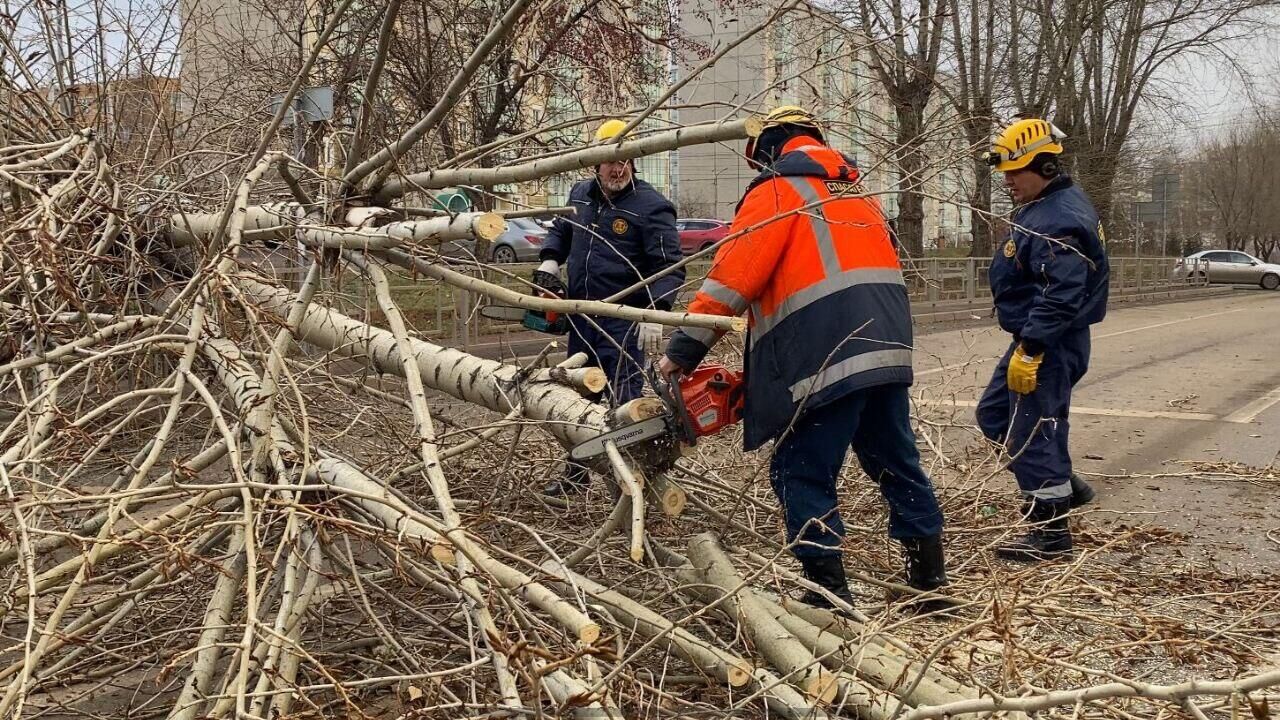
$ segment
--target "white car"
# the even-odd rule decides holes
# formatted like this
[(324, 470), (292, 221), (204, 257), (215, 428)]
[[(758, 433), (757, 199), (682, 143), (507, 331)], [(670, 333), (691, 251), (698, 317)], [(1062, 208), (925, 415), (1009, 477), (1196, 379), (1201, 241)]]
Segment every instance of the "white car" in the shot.
[(1211, 283), (1242, 284), (1257, 284), (1268, 290), (1280, 289), (1280, 264), (1267, 263), (1240, 251), (1209, 250), (1199, 252), (1178, 260), (1171, 275), (1174, 280), (1189, 280)]

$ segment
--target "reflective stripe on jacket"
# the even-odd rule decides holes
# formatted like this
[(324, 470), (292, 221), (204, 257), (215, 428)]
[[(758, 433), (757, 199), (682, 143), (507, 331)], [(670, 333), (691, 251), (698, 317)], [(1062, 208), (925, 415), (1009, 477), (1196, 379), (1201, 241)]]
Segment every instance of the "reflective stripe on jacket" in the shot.
[[(745, 360), (747, 389), (743, 439), (749, 451), (784, 431), (799, 411), (816, 407), (872, 385), (910, 384), (912, 331), (908, 298), (897, 256), (878, 202), (864, 194), (854, 161), (808, 137), (791, 139), (775, 165), (751, 183), (734, 219), (730, 235), (741, 233), (718, 250), (712, 269), (688, 309), (692, 312), (733, 316), (748, 310), (750, 321)], [(713, 331), (684, 327), (674, 334), (667, 355), (686, 370), (698, 365), (719, 336)]]

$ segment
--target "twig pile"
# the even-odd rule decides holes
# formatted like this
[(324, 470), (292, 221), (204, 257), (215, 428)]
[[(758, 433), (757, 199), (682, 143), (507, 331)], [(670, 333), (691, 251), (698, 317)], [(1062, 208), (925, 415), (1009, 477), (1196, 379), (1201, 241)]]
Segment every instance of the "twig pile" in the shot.
[[(854, 716), (879, 719), (1022, 713), (1062, 707), (1115, 718), (1265, 712), (1264, 689), (1280, 682), (1276, 670), (1245, 676), (1274, 661), (1280, 587), (1273, 576), (1246, 582), (1193, 568), (1143, 568), (1144, 543), (1167, 540), (1146, 529), (1110, 532), (1083, 520), (1087, 548), (1071, 563), (1021, 570), (988, 563), (985, 549), (1011, 528), (1011, 491), (990, 495), (997, 459), (955, 436), (952, 419), (923, 417), (921, 427), (950, 518), (951, 612), (922, 616), (906, 610), (873, 489), (851, 468), (846, 496), (850, 554), (867, 606), (842, 618), (788, 600), (801, 583), (778, 540), (777, 519), (757, 457), (744, 456), (722, 437), (664, 475), (619, 452), (598, 468), (621, 489), (615, 502), (602, 486), (565, 508), (535, 494), (542, 481), (559, 471), (560, 449), (613, 423), (612, 411), (583, 399), (595, 382), (571, 357), (556, 370), (486, 361), (418, 338), (387, 291), (388, 254), (346, 248), (341, 267), (361, 275), (382, 329), (324, 307), (333, 282), (317, 249), (295, 291), (276, 287), (247, 262), (253, 187), (281, 158), (268, 152), (246, 174), (218, 223), (167, 256), (146, 223), (134, 219), (90, 133), (62, 140), (0, 149), (0, 177), (5, 183), (3, 307), (9, 345), (0, 376), (6, 416), (0, 472), (5, 500), (0, 562), (6, 578), (0, 652), (0, 716), (282, 717), (286, 716), (517, 717), (542, 713), (588, 717)], [(1194, 675), (1245, 679), (1178, 685)], [(325, 224), (309, 214), (288, 222)]]

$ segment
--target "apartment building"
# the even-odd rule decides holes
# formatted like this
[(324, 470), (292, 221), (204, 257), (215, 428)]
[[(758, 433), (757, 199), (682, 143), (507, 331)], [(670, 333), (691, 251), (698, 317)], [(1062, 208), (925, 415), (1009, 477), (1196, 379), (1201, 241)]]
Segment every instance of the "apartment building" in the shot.
[[(900, 176), (892, 161), (896, 123), (893, 109), (870, 63), (866, 38), (838, 15), (805, 2), (780, 17), (768, 27), (729, 51), (718, 63), (688, 82), (673, 102), (682, 108), (672, 115), (683, 125), (713, 121), (729, 115), (764, 111), (781, 103), (807, 106), (822, 119), (830, 144), (857, 159), (869, 189), (878, 194), (888, 216), (896, 216)], [(744, 142), (682, 148), (675, 159), (673, 192), (682, 216), (730, 218), (747, 184), (756, 174), (743, 160)], [(689, 72), (701, 63), (701, 54), (721, 47), (769, 19), (781, 2), (727, 8), (715, 0), (680, 0), (678, 18), (688, 51), (677, 59), (677, 73)], [(926, 247), (942, 247), (969, 241), (968, 213), (963, 210), (965, 162), (942, 162), (914, 182), (925, 192)], [(958, 153), (959, 128), (940, 111), (938, 127), (944, 132), (932, 143), (950, 155)]]
[[(318, 26), (324, 23), (313, 0), (183, 0), (183, 82), (205, 126), (228, 123), (253, 112), (269, 118), (270, 98), (288, 86), (304, 54), (312, 49)], [(584, 74), (591, 70), (556, 61), (543, 66), (537, 78), (522, 89), (515, 118), (505, 124), (520, 128), (550, 127), (587, 116), (603, 116), (645, 104), (660, 94), (666, 83), (650, 82), (627, 88), (624, 99), (602, 97), (595, 89), (603, 83)], [(343, 68), (368, 64), (373, 42), (339, 28), (311, 75), (310, 85), (332, 84), (336, 117), (313, 130), (315, 149), (309, 148), (319, 164), (341, 163), (341, 150), (350, 139), (363, 77), (352, 80)], [(376, 120), (406, 127), (423, 113), (422, 100), (411, 95), (422, 87), (406, 84), (405, 78), (420, 77), (431, 57), (401, 49), (387, 60)], [(570, 186), (590, 173), (585, 170), (543, 180), (512, 185), (505, 184), (470, 192), (474, 198), (498, 210), (565, 204)], [(557, 148), (585, 147), (592, 139), (598, 120), (542, 134), (489, 157), (486, 162), (498, 165)], [(446, 123), (451, 140), (466, 150), (468, 137), (476, 134), (472, 121), (488, 109), (469, 104), (486, 93), (464, 95)], [(438, 33), (438, 18), (423, 14), (423, 8), (401, 8), (399, 41), (406, 45)], [(667, 154), (636, 160), (640, 176), (665, 193), (670, 192), (670, 160)], [(436, 132), (400, 162), (404, 168), (424, 168), (449, 156)], [(515, 42), (512, 63), (533, 66), (540, 48), (536, 43)], [(664, 78), (668, 60), (665, 50), (654, 47), (652, 57), (626, 59), (625, 63), (650, 62)], [(671, 120), (661, 111), (639, 129), (666, 128)], [(409, 202), (430, 202), (430, 198), (410, 197)], [(667, 32), (665, 28), (652, 28), (655, 36)], [(377, 10), (371, 5), (352, 13)], [(451, 78), (435, 75), (442, 85)], [(423, 66), (407, 66), (420, 59)]]
[(174, 149), (171, 140), (185, 110), (179, 79), (159, 75), (141, 74), (136, 76), (118, 78), (102, 83), (77, 84), (64, 90), (49, 88), (27, 92), (40, 94), (50, 106), (68, 117), (75, 126), (91, 128), (96, 132), (98, 141), (109, 153), (113, 163), (131, 163), (154, 165), (172, 157)]
[[(889, 217), (896, 215), (900, 181), (893, 161), (894, 112), (871, 66), (866, 39), (838, 15), (803, 3), (780, 17), (689, 82), (668, 104), (672, 109), (653, 114), (640, 131), (658, 130), (758, 112), (781, 103), (804, 104), (820, 114), (830, 142), (859, 161), (868, 187), (878, 193)], [(269, 97), (286, 87), (323, 18), (310, 11), (315, 0), (184, 0), (182, 85), (197, 112), (207, 113), (206, 123), (227, 122), (270, 110)], [(716, 0), (679, 0), (671, 16), (678, 26), (674, 53), (648, 43), (651, 81), (600, 91), (584, 67), (568, 65), (544, 67), (540, 79), (523, 90), (518, 127), (547, 127), (586, 116), (602, 116), (646, 105), (702, 62), (705, 56), (769, 19), (780, 0), (730, 8)], [(730, 218), (753, 172), (741, 157), (743, 142), (685, 148), (637, 160), (638, 174), (674, 200), (681, 216)], [(925, 246), (942, 248), (967, 242), (969, 214), (963, 210), (965, 162), (941, 162), (911, 184), (925, 191)], [(540, 181), (487, 188), (497, 209), (563, 205), (572, 183), (589, 176), (589, 169)], [(489, 162), (510, 162), (551, 149), (588, 145), (598, 120), (539, 135), (538, 141), (515, 146)], [(317, 85), (336, 73), (326, 69), (357, 61), (360, 51), (370, 52), (369, 43), (344, 45), (347, 34), (341, 31), (313, 75)], [(313, 153), (323, 164), (350, 133), (349, 108), (339, 107), (336, 123), (321, 128), (322, 146)], [(410, 121), (417, 115), (406, 87), (401, 89), (383, 114)], [(440, 145), (427, 143), (402, 164), (421, 168), (439, 159)], [(939, 159), (961, 152), (945, 131), (933, 139)], [(339, 105), (353, 103), (359, 89), (350, 85), (334, 90)], [(938, 128), (958, 128), (939, 110)], [(461, 138), (468, 134), (465, 119), (454, 129)], [(467, 97), (456, 116), (467, 117)], [(387, 74), (395, 73), (394, 60), (388, 64)], [(670, 30), (654, 27), (655, 37)]]

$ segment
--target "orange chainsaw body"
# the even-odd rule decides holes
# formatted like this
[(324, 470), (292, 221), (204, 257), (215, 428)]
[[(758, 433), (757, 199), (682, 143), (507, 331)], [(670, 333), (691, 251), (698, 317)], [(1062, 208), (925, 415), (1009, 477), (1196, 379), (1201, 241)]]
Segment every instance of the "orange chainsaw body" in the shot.
[(732, 371), (718, 364), (704, 364), (695, 369), (691, 374), (679, 377), (679, 393), (688, 435), (684, 441), (691, 443), (702, 437), (715, 434), (741, 420), (745, 389), (741, 373)]

